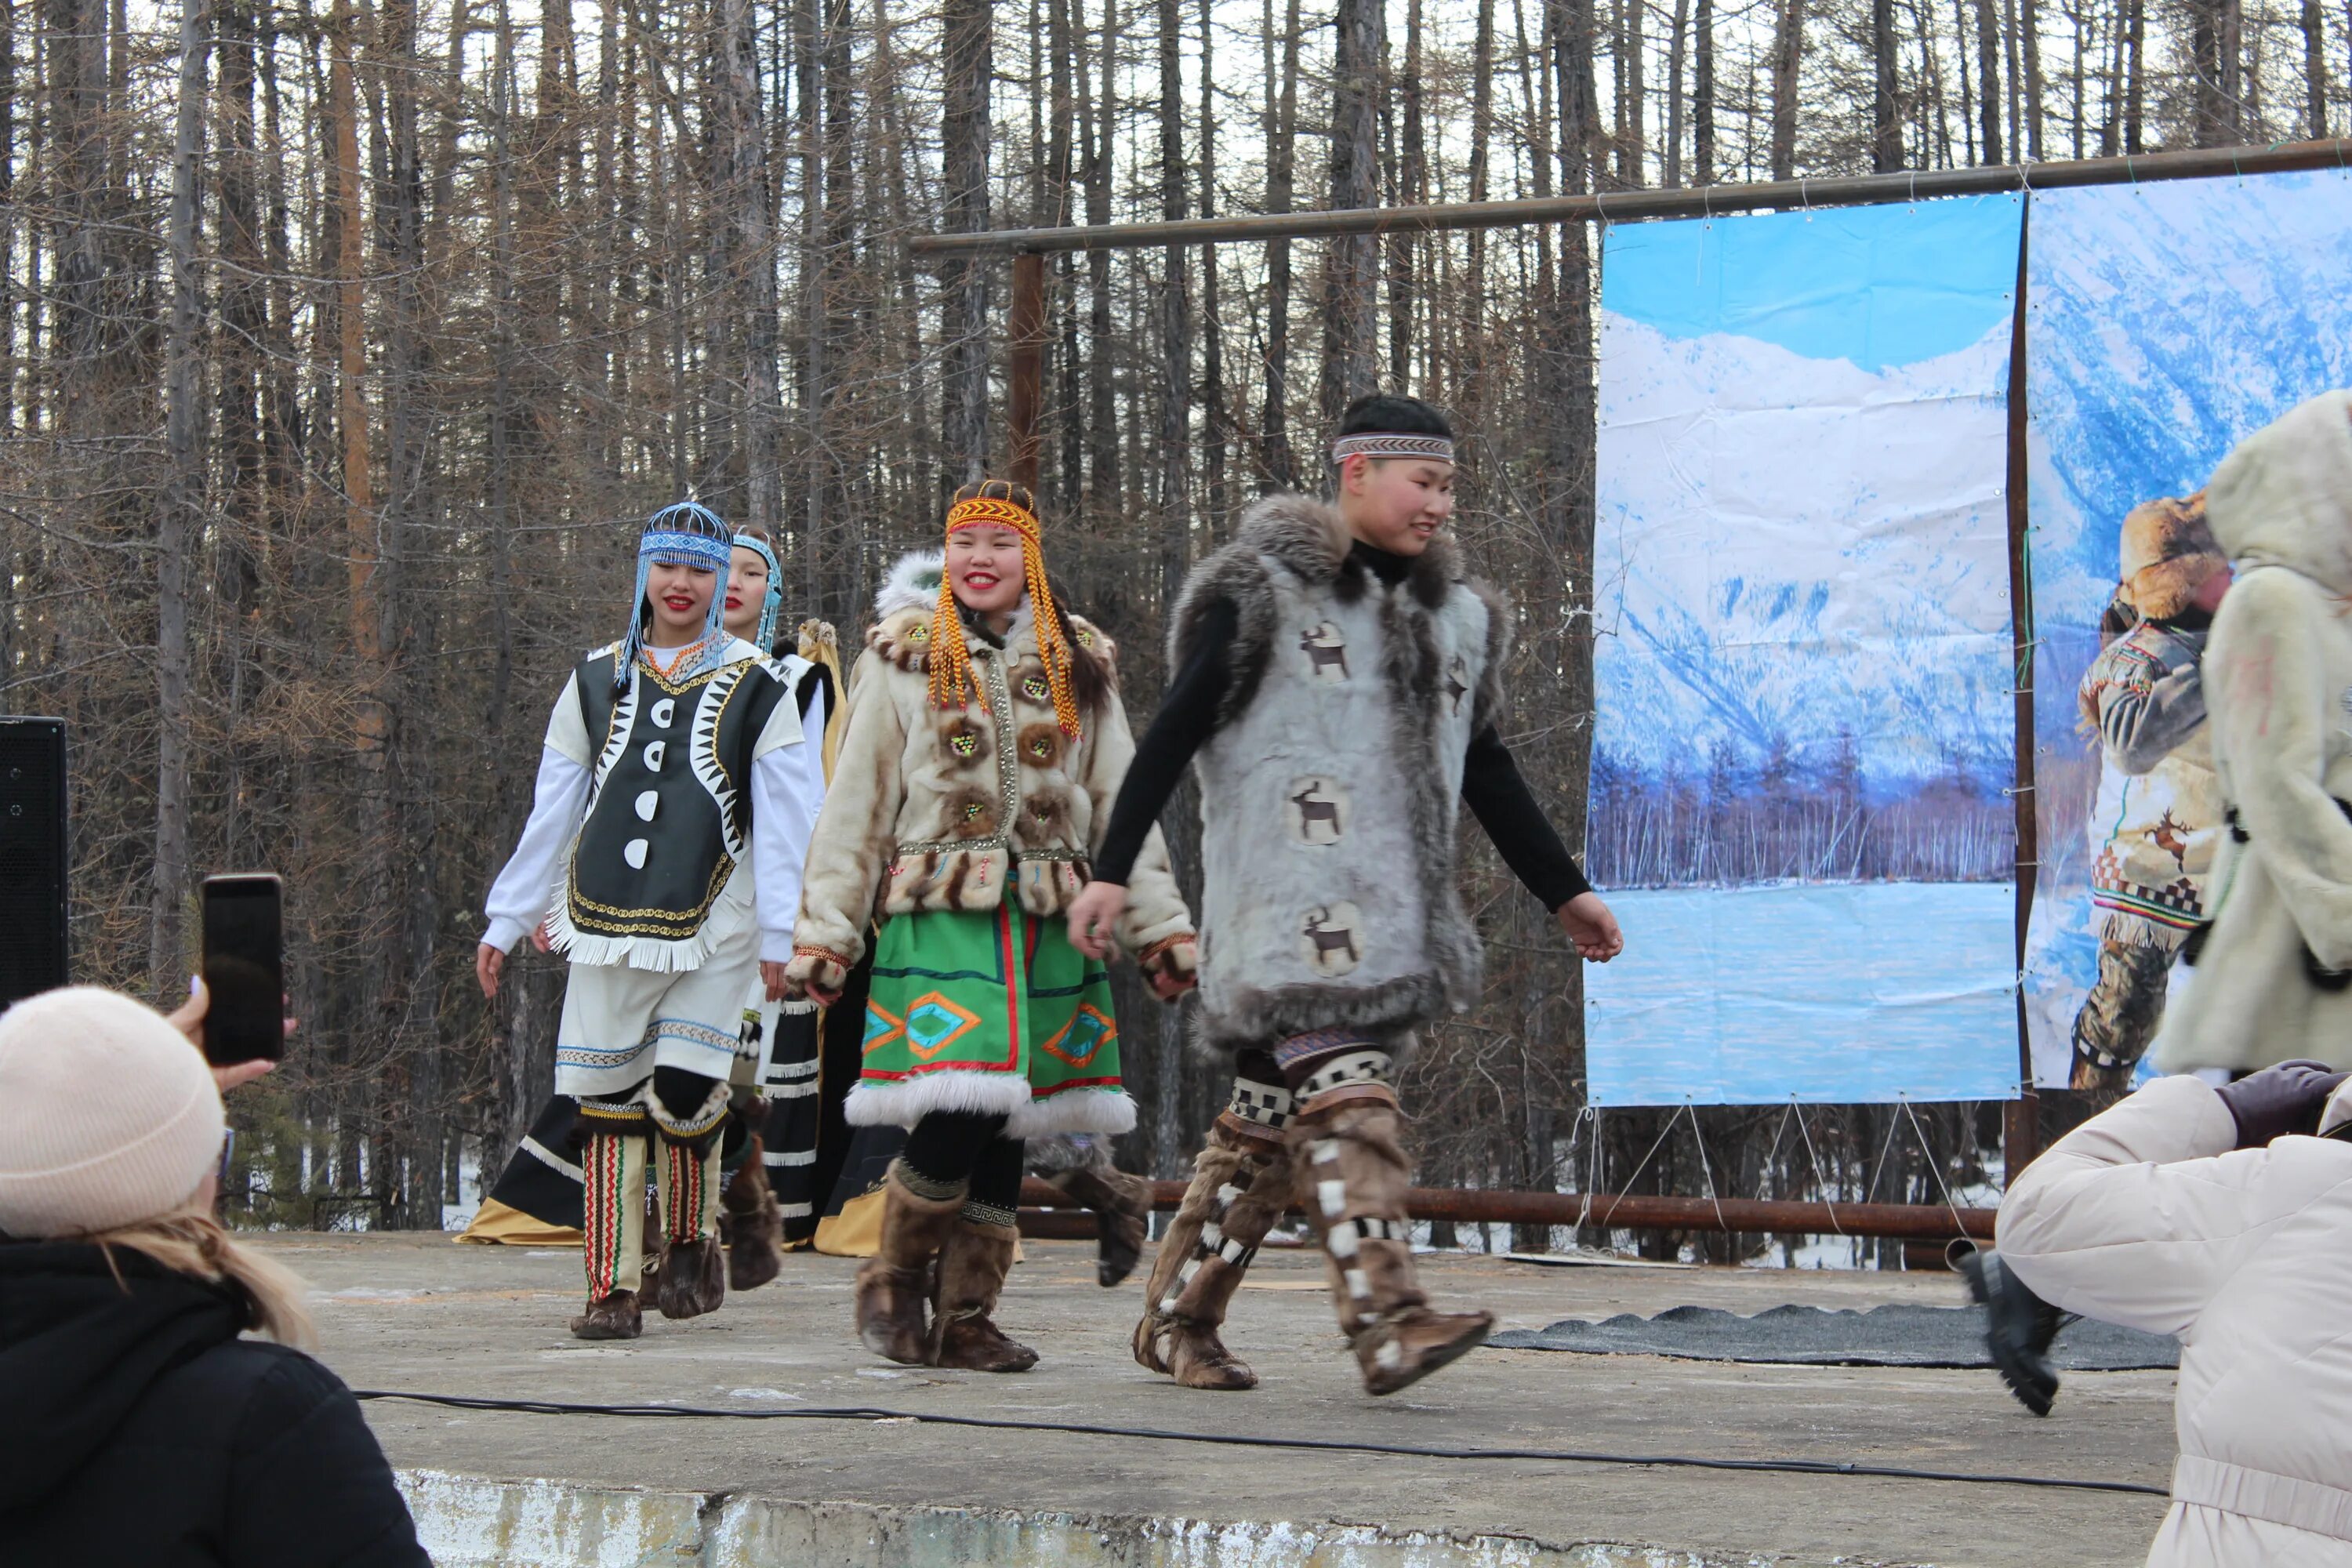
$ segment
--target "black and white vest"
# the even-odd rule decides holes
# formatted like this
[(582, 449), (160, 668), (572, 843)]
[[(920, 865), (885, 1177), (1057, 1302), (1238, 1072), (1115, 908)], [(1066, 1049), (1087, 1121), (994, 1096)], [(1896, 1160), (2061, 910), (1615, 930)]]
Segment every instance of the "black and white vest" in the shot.
[(672, 972), (692, 970), (753, 916), (752, 879), (746, 866), (753, 811), (751, 775), (755, 747), (775, 707), (791, 693), (778, 668), (748, 642), (732, 638), (710, 667), (674, 680), (640, 659), (620, 694), (613, 690), (617, 643), (591, 654), (576, 669), (573, 688), (591, 742), (599, 742), (587, 807), (569, 860), (564, 894), (550, 921), (551, 943), (575, 962)]
[(1171, 653), (1181, 661), (1193, 608), (1223, 596), (1240, 612), (1228, 711), (1196, 759), (1202, 788), (1202, 1013), (1211, 1041), (1231, 1048), (1328, 1026), (1392, 1034), (1467, 1007), (1478, 994), (1481, 948), (1455, 888), (1456, 810), (1468, 742), (1487, 718), (1504, 630), (1498, 612), (1456, 573), (1442, 543), (1392, 586), (1348, 559), (1347, 532), (1328, 507), (1292, 495), (1267, 499), (1245, 517), (1234, 542), (1198, 571), (1178, 612)]

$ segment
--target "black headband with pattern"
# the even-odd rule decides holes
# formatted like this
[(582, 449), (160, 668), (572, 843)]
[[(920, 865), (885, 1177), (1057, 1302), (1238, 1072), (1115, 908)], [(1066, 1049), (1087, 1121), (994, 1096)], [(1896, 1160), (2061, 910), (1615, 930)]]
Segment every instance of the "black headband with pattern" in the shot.
[(1332, 441), (1331, 458), (1336, 465), (1351, 457), (1426, 458), (1452, 463), (1454, 458), (1454, 444), (1450, 438), (1422, 434), (1370, 432), (1343, 436)]

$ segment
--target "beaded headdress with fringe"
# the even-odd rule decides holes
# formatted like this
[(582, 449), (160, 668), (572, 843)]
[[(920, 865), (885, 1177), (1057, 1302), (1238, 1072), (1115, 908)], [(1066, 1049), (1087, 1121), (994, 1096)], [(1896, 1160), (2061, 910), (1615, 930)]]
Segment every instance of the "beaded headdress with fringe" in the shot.
[(614, 666), (614, 692), (625, 689), (641, 650), (645, 647), (644, 633), (651, 614), (647, 590), (651, 567), (656, 563), (707, 568), (714, 572), (714, 583), (703, 634), (697, 643), (682, 652), (668, 672), (674, 679), (692, 676), (712, 662), (724, 639), (723, 628), (725, 590), (735, 537), (732, 530), (710, 510), (690, 500), (661, 508), (647, 520), (640, 538), (630, 625)]
[(767, 568), (767, 584), (757, 631), (752, 639), (763, 658), (772, 654), (782, 597), (780, 561), (772, 546), (761, 535), (740, 531), (733, 538), (733, 546), (750, 550), (761, 556)]
[[(1075, 740), (1082, 731), (1071, 677), (1074, 654), (1063, 633), (1063, 619), (1055, 602), (1043, 561), (1039, 521), (1033, 511), (1012, 495), (1013, 486), (988, 480), (982, 485), (982, 493), (955, 501), (947, 512), (946, 535), (971, 527), (1003, 528), (1017, 532), (1023, 542), (1025, 584), (1033, 624), (1060, 731)], [(943, 569), (931, 629), (929, 665), (930, 700), (941, 709), (962, 708), (975, 699), (985, 710), (986, 696), (973, 672), (950, 574)]]

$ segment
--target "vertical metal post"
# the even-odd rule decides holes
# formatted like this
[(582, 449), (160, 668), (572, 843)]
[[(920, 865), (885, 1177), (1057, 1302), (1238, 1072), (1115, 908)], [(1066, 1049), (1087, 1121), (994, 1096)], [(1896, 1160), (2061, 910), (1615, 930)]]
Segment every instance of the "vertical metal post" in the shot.
[(1043, 351), (1046, 330), (1045, 257), (1038, 252), (1024, 252), (1014, 255), (1008, 326), (1009, 352), (1008, 424), (1009, 479), (1034, 492), (1038, 487), (1041, 445)]
[[(2022, 217), (2013, 310), (2011, 360), (2008, 392), (2007, 511), (2012, 629), (2013, 718), (2016, 737), (2012, 787), (2016, 828), (2015, 962), (2021, 978), (2038, 868), (2038, 829), (2033, 686), (2035, 630), (2031, 599), (2027, 354), (2027, 257), (2030, 245), (2031, 196)], [(2021, 978), (2015, 1004), (2021, 1097), (2005, 1109), (2003, 1149), (2005, 1180), (2016, 1177), (2041, 1152), (2038, 1097), (2035, 1090), (2026, 1005)]]

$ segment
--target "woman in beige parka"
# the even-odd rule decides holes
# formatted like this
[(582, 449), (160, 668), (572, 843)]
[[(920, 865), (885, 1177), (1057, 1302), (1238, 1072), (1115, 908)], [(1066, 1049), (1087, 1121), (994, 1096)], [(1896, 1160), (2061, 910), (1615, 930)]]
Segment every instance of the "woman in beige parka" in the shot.
[[(989, 1321), (1013, 1250), (1024, 1140), (1055, 1132), (1122, 1133), (1136, 1114), (1119, 1079), (1118, 1035), (1105, 969), (1070, 944), (1061, 915), (1082, 887), (1134, 750), (1107, 637), (1057, 605), (1043, 566), (1037, 519), (1028, 491), (999, 480), (965, 487), (948, 511), (946, 550), (902, 561), (877, 605), (880, 616), (851, 676), (844, 742), (811, 843), (787, 984), (828, 1004), (836, 1001), (878, 918), (860, 1078), (845, 1102), (850, 1123), (908, 1127), (908, 1145), (887, 1179), (878, 1251), (858, 1273), (855, 1305), (860, 1338), (877, 1353), (899, 1362), (1011, 1373), (1036, 1360)], [(1189, 988), (1197, 967), (1192, 924), (1154, 829), (1118, 938), (1162, 998)]]

